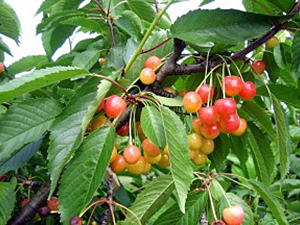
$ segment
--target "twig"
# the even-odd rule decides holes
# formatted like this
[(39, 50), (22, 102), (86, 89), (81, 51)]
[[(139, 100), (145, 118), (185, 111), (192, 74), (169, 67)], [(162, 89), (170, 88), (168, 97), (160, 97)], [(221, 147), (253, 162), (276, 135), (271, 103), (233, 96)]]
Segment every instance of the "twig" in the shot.
[(113, 25), (110, 18), (109, 20), (108, 18), (107, 23), (109, 27), (112, 41), (113, 45), (114, 48), (116, 46), (114, 33), (113, 26)]
[(17, 177), (18, 182), (22, 184), (22, 185), (26, 185), (32, 187), (40, 187), (44, 185), (45, 183), (39, 181), (25, 180), (23, 178), (19, 177)]
[(152, 51), (158, 48), (169, 41), (171, 39), (169, 38), (167, 39), (166, 39), (157, 45), (147, 50), (143, 50), (142, 49), (141, 54), (144, 54)]
[(106, 15), (106, 12), (99, 2), (96, 0), (94, 0), (94, 1), (102, 12)]
[(108, 188), (107, 195), (107, 199), (108, 203), (105, 203), (103, 204), (104, 210), (103, 216), (100, 222), (100, 225), (105, 225), (109, 224), (110, 213), (111, 214), (113, 214), (114, 213), (111, 206), (112, 200), (113, 190), (113, 186), (112, 184), (113, 180), (113, 176), (111, 175), (108, 180), (107, 183)]
[(159, 13), (158, 3), (157, 0), (155, 0), (155, 4), (156, 12)]

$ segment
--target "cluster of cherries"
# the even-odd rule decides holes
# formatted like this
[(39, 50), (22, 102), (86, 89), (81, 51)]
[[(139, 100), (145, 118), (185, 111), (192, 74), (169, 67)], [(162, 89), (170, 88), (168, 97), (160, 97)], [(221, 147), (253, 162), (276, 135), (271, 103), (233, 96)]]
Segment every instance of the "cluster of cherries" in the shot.
[(156, 75), (155, 70), (162, 64), (161, 59), (156, 56), (149, 56), (145, 62), (145, 68), (143, 69), (142, 70), (140, 74), (140, 80), (143, 84), (148, 85), (154, 83), (156, 79)]

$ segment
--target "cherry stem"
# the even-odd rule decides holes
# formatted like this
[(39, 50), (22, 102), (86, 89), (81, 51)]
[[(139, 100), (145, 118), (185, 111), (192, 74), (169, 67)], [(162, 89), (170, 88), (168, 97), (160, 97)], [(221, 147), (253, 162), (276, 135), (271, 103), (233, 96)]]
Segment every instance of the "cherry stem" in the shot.
[(225, 89), (226, 88), (225, 85), (225, 79), (224, 81), (225, 73), (225, 68), (226, 64), (224, 63), (223, 62), (222, 72), (222, 76), (223, 84), (221, 81), (222, 88), (223, 98), (226, 98)]
[(218, 220), (216, 214), (214, 205), (212, 195), (208, 185), (205, 183), (206, 188), (209, 196), (210, 201), (213, 214), (215, 220)]
[(167, 39), (166, 39), (157, 45), (147, 50), (143, 50), (142, 49), (141, 54), (144, 54), (152, 51), (158, 48), (166, 43), (171, 39), (169, 38)]
[(229, 199), (228, 199), (226, 194), (223, 188), (220, 183), (216, 180), (215, 179), (216, 182), (219, 186), (223, 195), (225, 198), (229, 206), (231, 207), (231, 205)]
[(106, 12), (99, 2), (96, 0), (94, 0), (94, 1), (102, 12), (106, 15)]

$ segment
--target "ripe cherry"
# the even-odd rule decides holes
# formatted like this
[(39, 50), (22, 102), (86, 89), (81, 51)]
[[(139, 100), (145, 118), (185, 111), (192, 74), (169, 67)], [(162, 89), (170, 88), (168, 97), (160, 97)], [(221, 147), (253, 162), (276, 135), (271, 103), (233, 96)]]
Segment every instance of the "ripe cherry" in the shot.
[(152, 166), (151, 165), (149, 162), (145, 161), (145, 165), (142, 173), (145, 174), (149, 173), (149, 171), (150, 171)]
[(159, 58), (156, 56), (150, 56), (150, 58), (149, 56), (145, 62), (145, 67), (147, 68), (151, 68), (153, 70), (159, 66), (162, 62), (161, 62), (160, 58)]
[(123, 156), (118, 154), (114, 161), (110, 164), (110, 166), (113, 172), (117, 173), (121, 173), (125, 171), (126, 167), (126, 162)]
[(257, 60), (253, 62), (252, 67), (252, 68), (256, 74), (263, 74), (265, 70), (266, 67), (264, 61), (262, 60)]
[(133, 164), (128, 164), (127, 162), (126, 167), (127, 169), (131, 174), (136, 175), (142, 174), (144, 170), (146, 163), (146, 161), (144, 157), (142, 155), (137, 162)]
[(176, 95), (176, 90), (172, 87), (165, 87), (164, 90), (168, 92), (174, 94), (172, 95)]
[(54, 211), (58, 211), (58, 198), (54, 197), (52, 198), (47, 200), (47, 204), (50, 209), (50, 210)]
[(240, 77), (233, 75), (231, 76), (227, 76), (224, 78), (225, 82), (225, 91), (228, 96), (234, 96), (238, 95), (242, 88), (243, 84), (243, 83)]
[(221, 117), (220, 121), (221, 131), (225, 133), (230, 133), (236, 131), (239, 127), (240, 123), (240, 119), (238, 115), (239, 114), (232, 114), (227, 116)]
[(141, 140), (144, 140), (146, 137), (143, 131), (141, 126), (141, 122), (139, 121), (137, 122), (136, 123), (136, 128), (139, 136)]
[[(214, 95), (214, 91), (213, 87), (212, 87), (209, 85), (201, 85), (198, 91), (197, 92), (200, 96), (202, 100), (203, 105), (204, 104), (208, 102), (208, 100), (212, 100), (212, 99)], [(210, 91), (210, 95), (209, 93)]]
[(207, 159), (207, 155), (203, 153), (199, 152), (197, 156), (192, 160), (195, 165), (200, 166), (206, 163)]
[(76, 216), (75, 216), (71, 218), (70, 221), (70, 225), (82, 225), (82, 219), (80, 217)]
[(199, 134), (195, 133), (192, 133), (187, 136), (189, 144), (190, 149), (195, 150), (199, 150), (201, 148), (202, 144), (203, 140), (202, 142), (202, 138)]
[(244, 82), (243, 87), (240, 93), (239, 92), (240, 97), (244, 100), (250, 100), (254, 98), (256, 94), (256, 87), (254, 83), (250, 81), (246, 81), (248, 82)]
[(4, 65), (1, 61), (0, 64), (0, 74), (4, 72)]
[(147, 138), (148, 139), (144, 139), (142, 143), (143, 149), (146, 154), (151, 157), (155, 157), (159, 155), (160, 153), (159, 149), (151, 140)]
[(153, 83), (156, 79), (156, 75), (154, 71), (152, 69), (148, 68), (144, 68), (141, 72), (140, 75), (140, 79), (143, 84), (148, 85)]
[(200, 151), (196, 150), (190, 149), (190, 159), (192, 160), (196, 158), (198, 156), (199, 152)]
[(111, 123), (107, 117), (103, 115), (99, 115), (91, 121), (91, 123), (90, 127), (92, 131), (96, 130), (101, 127), (105, 125), (107, 125)]
[(131, 145), (130, 145), (126, 147), (123, 153), (124, 158), (125, 160), (128, 164), (132, 164), (136, 163), (139, 159), (141, 155), (140, 150), (138, 147)]
[(200, 118), (194, 118), (192, 121), (192, 127), (195, 133), (200, 134), (201, 134), (201, 130), (202, 122)]
[(224, 99), (219, 99), (216, 101), (214, 106), (215, 106), (217, 112), (220, 116), (224, 116), (234, 114), (236, 111), (237, 106), (235, 100), (231, 98), (222, 98)]
[(215, 106), (210, 106), (208, 107), (202, 107), (199, 111), (199, 117), (203, 124), (209, 125), (210, 126), (214, 124), (218, 121), (218, 114)]
[(147, 162), (151, 163), (149, 164), (154, 164), (158, 163), (161, 159), (162, 155), (160, 153), (158, 156), (152, 157), (148, 155), (148, 154), (144, 152), (144, 156)]
[(266, 43), (266, 48), (271, 49), (272, 49), (279, 43), (279, 39), (275, 36), (271, 37)]
[(99, 61), (99, 63), (101, 67), (105, 64), (106, 60), (105, 58), (100, 58)]
[(162, 154), (166, 154), (169, 155), (169, 150), (168, 146), (165, 146), (164, 150)]
[(166, 168), (170, 165), (169, 156), (168, 154), (163, 154), (159, 162), (158, 161), (158, 165), (162, 168)]
[(203, 143), (201, 149), (200, 147), (200, 152), (204, 153), (205, 154), (209, 154), (213, 152), (214, 148), (214, 141), (210, 139), (203, 139)]
[(243, 208), (240, 205), (236, 204), (237, 205), (231, 206), (229, 207), (224, 209), (222, 215), (223, 213), (223, 218), (227, 224), (232, 225), (238, 225), (242, 224), (244, 217), (245, 216)]
[(29, 198), (26, 198), (22, 201), (21, 206), (23, 207), (27, 204), (29, 200), (27, 199)]
[(118, 116), (124, 112), (126, 110), (127, 106), (125, 101), (120, 97), (116, 95), (112, 95), (106, 100), (105, 107), (105, 111), (108, 116), (114, 118)]
[(217, 221), (213, 221), (211, 225), (226, 225), (226, 223), (225, 222), (220, 220), (215, 220)]
[(215, 124), (211, 126), (210, 126), (203, 124), (201, 128), (201, 132), (203, 136), (207, 139), (214, 139), (219, 136), (220, 131), (220, 127), (219, 123), (217, 123)]
[(247, 126), (247, 123), (245, 119), (241, 118), (240, 119), (240, 123), (238, 129), (235, 131), (231, 133), (236, 136), (240, 136), (244, 134), (246, 130)]
[(117, 132), (118, 135), (123, 136), (124, 136), (128, 135), (129, 131), (129, 123), (128, 122), (124, 124)]
[(38, 210), (38, 214), (42, 217), (46, 217), (50, 215), (51, 213), (51, 212), (50, 208), (49, 208), (45, 206), (46, 207), (43, 207)]
[(105, 100), (103, 99), (99, 105), (96, 111), (96, 113), (98, 113), (104, 108), (105, 104)]
[(116, 146), (114, 146), (113, 149), (110, 160), (110, 163), (115, 162), (113, 161), (117, 158), (118, 154)]
[(201, 98), (198, 93), (193, 92), (189, 92), (185, 94), (183, 98), (183, 104), (186, 111), (190, 113), (194, 113), (198, 111), (201, 107), (202, 106), (202, 102)]

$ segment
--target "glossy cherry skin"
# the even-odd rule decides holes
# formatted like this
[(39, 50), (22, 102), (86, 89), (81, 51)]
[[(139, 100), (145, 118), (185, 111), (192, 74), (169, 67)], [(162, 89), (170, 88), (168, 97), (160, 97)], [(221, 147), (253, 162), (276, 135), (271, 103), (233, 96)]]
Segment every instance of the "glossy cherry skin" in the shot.
[(124, 124), (117, 132), (118, 135), (123, 136), (124, 136), (128, 135), (129, 131), (129, 123), (128, 122)]
[(212, 87), (209, 85), (201, 85), (198, 91), (197, 92), (200, 96), (202, 100), (203, 105), (204, 104), (208, 102), (208, 100), (212, 100), (214, 95), (214, 91), (213, 87)]
[(156, 68), (162, 63), (159, 57), (155, 56), (150, 56), (150, 58), (149, 56), (145, 62), (145, 67), (147, 68), (151, 68), (153, 70)]
[(111, 163), (117, 158), (118, 154), (116, 146), (114, 146), (113, 149), (110, 160), (110, 164)]
[(256, 74), (263, 74), (265, 70), (266, 67), (264, 61), (262, 60), (257, 60), (253, 62), (252, 67), (252, 68)]
[(146, 137), (142, 129), (141, 122), (139, 121), (137, 122), (136, 123), (136, 128), (140, 139), (143, 140), (146, 138)]
[(240, 123), (240, 119), (238, 115), (239, 114), (232, 114), (227, 116), (221, 117), (220, 121), (221, 131), (225, 133), (231, 133), (235, 131), (239, 128)]
[(47, 204), (50, 209), (50, 210), (54, 211), (58, 211), (58, 198), (54, 197), (52, 198), (47, 200)]
[(214, 150), (214, 141), (210, 139), (203, 139), (203, 143), (201, 149), (200, 147), (200, 152), (204, 153), (205, 154), (209, 154), (213, 152)]
[(113, 172), (117, 173), (121, 173), (125, 171), (126, 167), (126, 162), (123, 156), (118, 154), (114, 161), (110, 164), (110, 166)]
[(207, 107), (202, 107), (199, 111), (199, 117), (202, 122), (202, 124), (205, 124), (210, 126), (214, 124), (218, 121), (218, 114), (215, 106), (211, 106)]
[(149, 171), (150, 171), (152, 166), (151, 165), (149, 162), (145, 161), (145, 165), (142, 173), (145, 174), (149, 173)]
[(46, 217), (50, 215), (51, 213), (51, 209), (45, 206), (46, 207), (43, 207), (38, 210), (38, 214), (42, 217)]
[(223, 116), (230, 115), (236, 113), (236, 110), (237, 106), (235, 100), (231, 98), (222, 98), (224, 99), (219, 99), (216, 101), (214, 106), (215, 106), (217, 112), (221, 117)]
[(189, 144), (190, 149), (195, 150), (199, 150), (201, 148), (202, 144), (202, 138), (199, 134), (195, 133), (192, 133), (187, 136)]
[(194, 118), (192, 121), (192, 127), (195, 133), (200, 134), (201, 134), (201, 130), (202, 122), (200, 118)]
[(225, 222), (220, 220), (215, 220), (217, 221), (213, 221), (211, 225), (226, 225), (226, 223)]
[(1, 61), (0, 64), (0, 74), (4, 72), (4, 65)]
[(103, 99), (99, 105), (96, 111), (96, 113), (98, 113), (104, 108), (105, 104), (105, 100)]
[(196, 150), (190, 149), (190, 159), (192, 160), (198, 156), (199, 152), (200, 151)]
[(144, 157), (142, 155), (137, 162), (133, 164), (128, 164), (127, 162), (126, 167), (127, 169), (131, 174), (136, 175), (142, 174), (144, 170), (146, 163), (146, 161)]
[(105, 58), (100, 58), (99, 61), (99, 63), (101, 67), (105, 64), (106, 60)]
[(240, 119), (240, 123), (238, 129), (235, 131), (231, 133), (236, 136), (240, 136), (244, 134), (247, 128), (247, 123), (245, 119), (241, 118)]
[(166, 168), (170, 165), (169, 156), (168, 154), (163, 154), (159, 162), (158, 161), (158, 165), (162, 168)]
[(159, 155), (160, 153), (159, 149), (150, 139), (146, 138), (147, 139), (144, 139), (142, 143), (143, 149), (146, 154), (151, 157), (155, 157)]
[(148, 85), (153, 83), (156, 79), (156, 75), (154, 71), (152, 69), (148, 68), (144, 68), (141, 72), (140, 75), (140, 79), (143, 84)]
[(254, 98), (256, 94), (256, 87), (254, 83), (250, 81), (246, 81), (248, 82), (244, 82), (243, 87), (240, 93), (239, 94), (240, 97), (244, 100), (250, 100)]
[(186, 111), (190, 113), (194, 113), (198, 111), (201, 107), (202, 106), (202, 102), (201, 98), (198, 93), (193, 92), (189, 92), (185, 94), (183, 98), (183, 104)]
[(235, 205), (224, 209), (222, 215), (223, 213), (223, 218), (228, 225), (240, 225), (243, 221), (245, 215), (244, 212), (243, 208), (239, 205), (237, 204)]
[(126, 147), (123, 153), (124, 158), (126, 162), (126, 163), (131, 164), (132, 164), (136, 163), (139, 159), (141, 155), (140, 150), (138, 147), (131, 145), (130, 145)]
[(82, 219), (80, 217), (76, 216), (75, 216), (71, 218), (70, 221), (70, 225), (82, 225)]
[(243, 84), (243, 83), (240, 77), (233, 75), (231, 76), (227, 76), (224, 78), (225, 82), (225, 91), (228, 96), (235, 96), (239, 94), (242, 88)]
[(120, 115), (121, 114), (126, 110), (127, 106), (125, 101), (120, 97), (116, 95), (112, 95), (106, 100), (105, 107), (105, 111), (108, 116), (112, 118), (114, 118)]
[(207, 139), (214, 139), (219, 136), (220, 131), (220, 127), (219, 123), (217, 123), (215, 124), (211, 126), (210, 126), (203, 124), (201, 128), (201, 132), (203, 136)]
[(148, 154), (144, 152), (144, 156), (147, 162), (151, 164), (157, 164), (161, 159), (162, 155), (160, 153), (158, 156), (152, 157), (148, 155)]
[(207, 159), (207, 155), (203, 153), (199, 152), (199, 154), (192, 160), (195, 165), (200, 166), (206, 163)]
[(271, 37), (266, 43), (266, 48), (271, 49), (272, 49), (279, 43), (279, 39), (275, 36)]

